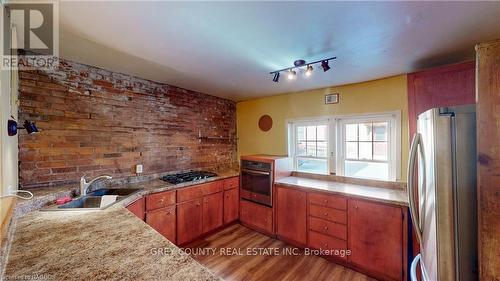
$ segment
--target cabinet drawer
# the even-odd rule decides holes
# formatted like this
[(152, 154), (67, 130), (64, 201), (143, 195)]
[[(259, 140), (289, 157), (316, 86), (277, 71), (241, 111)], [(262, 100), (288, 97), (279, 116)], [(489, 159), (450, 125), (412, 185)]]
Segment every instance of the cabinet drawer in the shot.
[(314, 205), (310, 204), (312, 205), (309, 205), (309, 212), (310, 216), (321, 218), (331, 221), (338, 222), (338, 223), (347, 224), (347, 212), (345, 211)]
[(239, 177), (232, 177), (234, 178), (229, 178), (224, 180), (223, 182), (224, 190), (228, 190), (236, 188), (240, 187), (239, 186)]
[(148, 211), (156, 209), (163, 208), (172, 205), (176, 204), (175, 191), (167, 191), (169, 192), (164, 192), (152, 194), (147, 196), (146, 199), (146, 210)]
[(202, 194), (205, 195), (221, 192), (223, 191), (223, 181), (221, 180), (219, 181), (212, 182), (204, 184), (203, 184), (199, 186), (202, 190)]
[(256, 228), (271, 234), (273, 233), (273, 229), (272, 208), (265, 207), (261, 205), (252, 202), (241, 200), (240, 203), (240, 221), (249, 225), (256, 227)]
[(184, 188), (177, 190), (177, 203), (188, 201), (195, 199), (200, 198), (203, 196), (203, 191), (200, 185)]
[(345, 240), (347, 240), (347, 226), (343, 224), (338, 223), (325, 220), (318, 218), (313, 217), (309, 217), (309, 229), (324, 234), (337, 238)]
[(324, 250), (330, 250), (329, 256), (332, 257), (347, 261), (347, 257), (346, 253), (347, 249), (347, 241), (335, 238), (325, 235), (313, 231), (309, 231), (309, 246), (312, 248)]
[(308, 198), (309, 205), (310, 204), (315, 204), (321, 206), (338, 209), (342, 210), (346, 210), (347, 208), (347, 202), (346, 198), (345, 198), (338, 196), (324, 194), (318, 193), (309, 193)]

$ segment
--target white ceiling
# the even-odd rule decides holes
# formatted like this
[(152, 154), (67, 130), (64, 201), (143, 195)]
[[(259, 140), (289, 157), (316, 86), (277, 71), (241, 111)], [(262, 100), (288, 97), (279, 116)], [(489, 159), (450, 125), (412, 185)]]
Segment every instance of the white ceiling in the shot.
[[(60, 51), (62, 57), (96, 66), (235, 100), (244, 100), (263, 96), (370, 80), (414, 71), (420, 69), (474, 58), (474, 45), (479, 42), (500, 38), (500, 2), (160, 2), (123, 2), (79, 2), (60, 2), (60, 20), (61, 26)], [(296, 59), (317, 60), (330, 56), (337, 56), (330, 71), (324, 73), (316, 67), (312, 77), (287, 81), (283, 75), (278, 83), (272, 83), (271, 71), (291, 66)]]

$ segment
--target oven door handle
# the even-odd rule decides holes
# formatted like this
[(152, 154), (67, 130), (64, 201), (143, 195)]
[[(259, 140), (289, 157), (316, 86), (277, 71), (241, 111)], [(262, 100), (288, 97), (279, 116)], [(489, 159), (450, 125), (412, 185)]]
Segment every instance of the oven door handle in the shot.
[(244, 169), (241, 169), (242, 172), (255, 175), (264, 175), (268, 176), (272, 173), (268, 172), (260, 171)]

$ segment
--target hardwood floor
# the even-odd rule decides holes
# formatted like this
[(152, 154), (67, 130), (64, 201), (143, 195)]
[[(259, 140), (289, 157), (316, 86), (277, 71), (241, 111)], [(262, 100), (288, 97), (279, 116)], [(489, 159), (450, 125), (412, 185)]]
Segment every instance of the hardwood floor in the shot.
[[(324, 280), (361, 281), (376, 280), (362, 274), (326, 260), (320, 257), (303, 254), (303, 250), (297, 249), (283, 242), (269, 237), (249, 229), (239, 224), (235, 224), (203, 239), (192, 243), (183, 248), (190, 253), (192, 257), (208, 268), (218, 276), (226, 280), (257, 280), (261, 281), (266, 280), (278, 281), (283, 280), (310, 280), (319, 281)], [(259, 255), (257, 251), (270, 251), (276, 249), (279, 254)], [(282, 254), (286, 250), (290, 254)]]

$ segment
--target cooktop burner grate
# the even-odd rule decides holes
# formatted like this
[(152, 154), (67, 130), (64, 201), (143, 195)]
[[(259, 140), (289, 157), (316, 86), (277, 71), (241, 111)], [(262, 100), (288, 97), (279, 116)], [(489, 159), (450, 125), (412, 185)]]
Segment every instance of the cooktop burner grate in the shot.
[(217, 176), (217, 174), (211, 172), (205, 171), (190, 171), (192, 172), (179, 173), (177, 174), (167, 175), (160, 178), (162, 180), (168, 182), (172, 184), (177, 184), (187, 182), (195, 181), (204, 179)]

